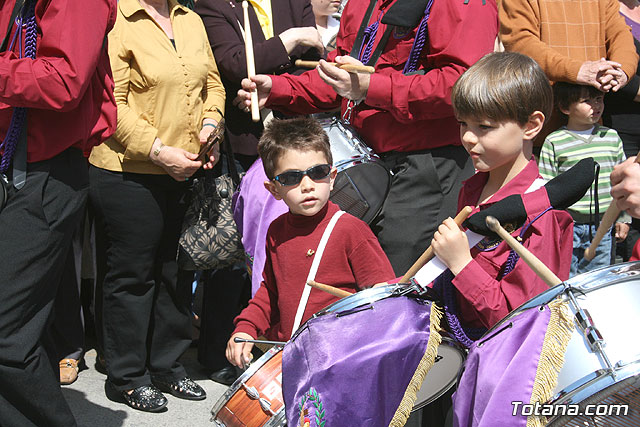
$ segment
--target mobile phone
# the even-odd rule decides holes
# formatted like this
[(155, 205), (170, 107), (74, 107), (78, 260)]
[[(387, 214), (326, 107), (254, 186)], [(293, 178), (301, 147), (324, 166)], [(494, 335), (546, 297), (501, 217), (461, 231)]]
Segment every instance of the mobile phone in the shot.
[(212, 148), (214, 144), (220, 142), (224, 136), (224, 119), (222, 119), (218, 122), (217, 126), (211, 133), (207, 139), (206, 143), (202, 145), (200, 151), (199, 151), (197, 160), (199, 160), (205, 163), (208, 161), (207, 155)]

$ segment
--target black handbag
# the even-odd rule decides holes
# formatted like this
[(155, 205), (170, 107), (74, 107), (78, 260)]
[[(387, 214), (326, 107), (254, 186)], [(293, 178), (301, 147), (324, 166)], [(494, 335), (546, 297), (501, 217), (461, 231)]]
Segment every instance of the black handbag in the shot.
[(206, 270), (223, 268), (244, 260), (245, 255), (240, 236), (232, 212), (232, 197), (236, 190), (244, 173), (238, 174), (232, 150), (230, 145), (226, 139), (223, 143), (228, 165), (229, 173), (216, 177), (211, 170), (206, 170), (202, 176), (194, 178), (191, 189), (191, 198), (183, 222), (182, 232), (180, 237), (177, 260), (180, 267), (185, 270)]

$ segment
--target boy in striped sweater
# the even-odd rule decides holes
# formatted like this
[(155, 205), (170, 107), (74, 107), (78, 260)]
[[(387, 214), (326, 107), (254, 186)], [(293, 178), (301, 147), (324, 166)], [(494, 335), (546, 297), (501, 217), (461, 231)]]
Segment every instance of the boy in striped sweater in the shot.
[[(571, 276), (602, 267), (610, 265), (613, 240), (611, 233), (607, 233), (597, 248), (595, 256), (589, 263), (584, 257), (584, 250), (588, 248), (603, 214), (611, 203), (609, 176), (615, 165), (625, 160), (622, 142), (616, 131), (597, 124), (604, 110), (604, 94), (595, 88), (562, 82), (554, 84), (554, 99), (559, 111), (568, 117), (567, 125), (550, 134), (546, 138), (540, 153), (539, 168), (542, 177), (549, 180), (569, 169), (583, 158), (592, 157), (596, 161), (599, 171), (591, 188), (580, 200), (568, 209), (574, 221), (573, 253), (571, 267)], [(630, 217), (623, 213), (615, 224), (615, 238), (620, 241), (625, 240), (629, 227)]]

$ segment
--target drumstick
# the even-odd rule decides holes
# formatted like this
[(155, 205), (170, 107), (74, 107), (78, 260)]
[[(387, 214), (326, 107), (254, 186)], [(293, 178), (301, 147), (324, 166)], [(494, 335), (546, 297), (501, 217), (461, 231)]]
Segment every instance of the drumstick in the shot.
[(347, 291), (328, 285), (316, 282), (316, 281), (311, 280), (306, 283), (310, 286), (328, 293), (335, 296), (342, 298), (353, 295), (353, 294)]
[[(598, 227), (595, 235), (589, 247), (585, 251), (583, 256), (587, 261), (591, 261), (594, 258), (596, 249), (604, 236), (613, 225), (621, 212), (617, 205), (616, 201), (612, 200), (611, 204), (606, 211)], [(640, 151), (636, 157), (636, 163), (640, 163)]]
[[(251, 32), (248, 11), (248, 4), (247, 0), (243, 0), (242, 3), (244, 22), (245, 46), (248, 78), (255, 76), (255, 64)], [(253, 122), (258, 122), (260, 119), (257, 88), (251, 91), (251, 114)]]
[[(328, 64), (333, 65), (348, 72), (353, 73), (372, 74), (375, 72), (375, 68), (373, 66), (369, 66), (352, 64), (338, 64), (334, 62), (328, 62)], [(299, 67), (308, 68), (315, 68), (319, 63), (319, 61), (310, 61), (297, 59), (294, 64)]]
[(264, 340), (262, 340), (244, 339), (244, 338), (235, 337), (234, 340), (235, 343), (252, 343), (256, 344), (275, 345), (279, 345), (283, 346), (287, 343), (285, 342)]
[[(418, 259), (409, 269), (401, 279), (398, 283), (409, 283), (410, 279), (429, 261), (433, 258), (434, 254), (433, 247), (431, 244), (425, 251)], [(463, 223), (473, 210), (471, 206), (465, 206), (456, 216), (453, 221), (459, 226)]]
[(531, 268), (550, 288), (563, 282), (548, 268), (548, 267), (504, 229), (496, 218), (492, 216), (487, 216), (486, 221), (487, 226), (507, 243)]

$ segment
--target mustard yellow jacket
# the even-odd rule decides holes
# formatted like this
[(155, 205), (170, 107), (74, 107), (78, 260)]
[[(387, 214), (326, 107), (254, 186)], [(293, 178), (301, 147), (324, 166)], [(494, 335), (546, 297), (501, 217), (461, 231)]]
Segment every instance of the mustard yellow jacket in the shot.
[(197, 14), (173, 0), (168, 0), (175, 44), (175, 48), (167, 35), (136, 0), (119, 0), (115, 26), (108, 36), (108, 48), (115, 85), (114, 93), (117, 105), (117, 129), (113, 136), (92, 150), (89, 160), (93, 165), (107, 170), (155, 174), (165, 174), (164, 170), (150, 161), (148, 156), (156, 136), (166, 145), (178, 147), (194, 153), (200, 151), (199, 135), (204, 118), (210, 118), (218, 121), (221, 117), (217, 109), (224, 113), (225, 93), (203, 23)]

